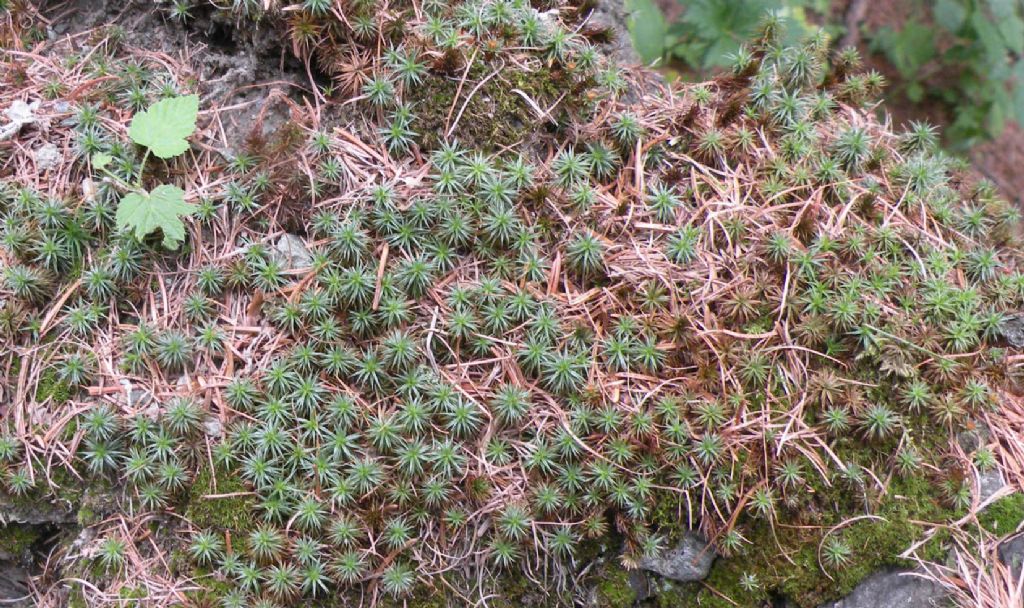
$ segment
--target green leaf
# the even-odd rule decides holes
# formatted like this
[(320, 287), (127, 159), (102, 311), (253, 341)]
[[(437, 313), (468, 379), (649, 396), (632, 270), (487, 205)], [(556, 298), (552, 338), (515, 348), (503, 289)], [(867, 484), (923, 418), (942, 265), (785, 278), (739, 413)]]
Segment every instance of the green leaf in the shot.
[(187, 139), (195, 130), (198, 111), (199, 97), (195, 94), (164, 99), (154, 104), (146, 110), (138, 114), (132, 119), (128, 133), (135, 143), (147, 147), (157, 157), (165, 159), (176, 156), (186, 151), (189, 145)]
[(1019, 55), (1024, 49), (1024, 22), (1021, 17), (1015, 0), (988, 0), (993, 16), (995, 25), (1007, 47)]
[(1007, 49), (998, 28), (981, 12), (975, 12), (971, 18), (971, 23), (977, 34), (977, 39), (984, 53), (978, 61), (984, 63), (984, 69), (991, 69), (1007, 63)]
[(924, 98), (925, 90), (923, 86), (918, 82), (910, 82), (906, 88), (907, 99), (914, 103), (918, 103)]
[(1012, 118), (1021, 125), (1024, 125), (1024, 61), (1018, 61), (1015, 65), (1014, 70), (1015, 74), (1014, 83), (1011, 89), (1013, 114)]
[(934, 29), (915, 21), (908, 21), (898, 32), (887, 26), (880, 28), (871, 41), (872, 50), (882, 50), (904, 78), (912, 78), (916, 76), (924, 65), (935, 57), (936, 53), (934, 42)]
[(934, 17), (937, 23), (950, 32), (956, 33), (962, 28), (967, 16), (967, 11), (960, 0), (937, 0), (934, 6), (933, 11)]
[(132, 229), (139, 240), (159, 229), (163, 232), (163, 245), (169, 249), (176, 249), (185, 236), (185, 227), (180, 218), (189, 216), (193, 212), (194, 206), (184, 201), (184, 191), (174, 185), (160, 185), (151, 192), (132, 192), (123, 197), (116, 212), (116, 224), (119, 229)]
[(738, 50), (738, 46), (735, 41), (729, 38), (720, 38), (709, 45), (705, 52), (702, 62), (702, 67), (707, 68), (725, 66), (729, 64), (729, 54)]
[(97, 152), (92, 155), (91, 160), (94, 169), (101, 170), (109, 164), (113, 160), (111, 156), (107, 154), (99, 152)]
[(664, 52), (665, 40), (667, 32), (667, 23), (659, 7), (651, 0), (628, 0), (627, 5), (630, 15), (628, 22), (628, 27), (635, 47), (643, 62), (649, 63), (661, 58)]

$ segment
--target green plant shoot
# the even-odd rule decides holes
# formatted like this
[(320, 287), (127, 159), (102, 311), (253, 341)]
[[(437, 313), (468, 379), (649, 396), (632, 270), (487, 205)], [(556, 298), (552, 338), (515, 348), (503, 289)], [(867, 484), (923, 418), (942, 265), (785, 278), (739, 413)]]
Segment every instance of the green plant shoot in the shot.
[[(131, 229), (140, 240), (159, 229), (163, 235), (162, 244), (169, 249), (176, 249), (185, 238), (185, 227), (181, 219), (194, 212), (194, 205), (185, 202), (183, 190), (174, 185), (160, 184), (150, 192), (142, 187), (142, 170), (139, 180), (121, 200), (116, 212), (115, 222), (119, 229)], [(195, 131), (199, 99), (197, 94), (162, 99), (134, 117), (129, 128), (129, 136), (135, 143), (147, 148), (142, 163), (143, 170), (150, 153), (162, 159), (170, 159), (183, 153), (189, 148), (187, 139)], [(93, 167), (113, 177), (105, 168), (111, 158), (104, 154), (97, 154), (92, 157)]]

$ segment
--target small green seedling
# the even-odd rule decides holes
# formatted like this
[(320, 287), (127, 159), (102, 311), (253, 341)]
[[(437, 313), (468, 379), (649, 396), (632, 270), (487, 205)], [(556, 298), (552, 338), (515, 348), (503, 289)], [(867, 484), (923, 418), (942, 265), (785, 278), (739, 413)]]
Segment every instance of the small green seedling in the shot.
[[(191, 214), (196, 207), (184, 201), (184, 191), (173, 185), (161, 184), (149, 192), (142, 187), (142, 170), (138, 182), (133, 186), (119, 182), (131, 190), (121, 200), (116, 213), (116, 224), (119, 229), (132, 229), (139, 240), (159, 229), (163, 235), (163, 245), (169, 249), (176, 249), (185, 238), (185, 227), (181, 219)], [(143, 169), (150, 153), (162, 159), (172, 158), (185, 152), (189, 146), (187, 138), (195, 132), (199, 99), (197, 94), (161, 100), (135, 116), (130, 124), (129, 135), (134, 142), (147, 148), (142, 163)], [(92, 156), (93, 168), (103, 171), (110, 177), (117, 178), (104, 169), (112, 159), (109, 155), (98, 153)]]

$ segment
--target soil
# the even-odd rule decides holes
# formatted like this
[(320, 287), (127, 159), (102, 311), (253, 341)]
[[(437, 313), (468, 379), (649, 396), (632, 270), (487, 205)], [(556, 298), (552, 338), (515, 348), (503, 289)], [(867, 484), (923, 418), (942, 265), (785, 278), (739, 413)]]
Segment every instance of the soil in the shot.
[(269, 29), (257, 35), (241, 37), (232, 22), (215, 14), (206, 5), (193, 8), (193, 18), (183, 25), (166, 18), (161, 5), (141, 2), (116, 3), (105, 0), (70, 0), (63, 2), (43, 3), (42, 12), (53, 24), (53, 37), (73, 37), (113, 23), (122, 29), (125, 42), (133, 46), (150, 49), (153, 53), (176, 57), (188, 57), (197, 72), (192, 75), (200, 84), (205, 106), (213, 113), (230, 107), (234, 111), (222, 113), (227, 122), (219, 136), (226, 149), (238, 150), (256, 126), (265, 134), (271, 132), (288, 117), (290, 109), (285, 98), (299, 99), (297, 91), (311, 89), (310, 76), (304, 65), (283, 48)]

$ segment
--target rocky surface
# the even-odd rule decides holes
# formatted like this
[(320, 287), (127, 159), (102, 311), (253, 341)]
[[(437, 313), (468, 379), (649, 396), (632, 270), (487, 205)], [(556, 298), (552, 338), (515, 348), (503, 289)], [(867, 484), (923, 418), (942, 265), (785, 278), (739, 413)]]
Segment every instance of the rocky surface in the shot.
[(1018, 313), (1007, 318), (999, 327), (999, 331), (1002, 337), (1012, 346), (1016, 348), (1024, 347), (1024, 314)]
[(1007, 483), (1001, 471), (997, 469), (986, 470), (978, 474), (979, 502), (985, 502), (994, 496), (1006, 487)]
[(295, 270), (307, 268), (312, 264), (312, 257), (303, 239), (299, 236), (287, 233), (280, 236), (276, 242), (272, 251), (272, 255), (276, 261), (280, 263), (286, 270)]
[(598, 0), (595, 4), (585, 27), (594, 30), (599, 30), (607, 32), (607, 40), (602, 48), (604, 52), (618, 61), (627, 64), (634, 64), (639, 62), (639, 57), (632, 45), (627, 25), (628, 13), (624, 2), (620, 0)]
[(689, 582), (702, 580), (707, 577), (716, 556), (715, 552), (699, 534), (689, 531), (676, 546), (655, 557), (643, 558), (640, 562), (640, 568), (679, 582)]
[(887, 570), (872, 575), (859, 584), (850, 595), (843, 599), (824, 605), (820, 608), (939, 608), (950, 605), (946, 591), (938, 584), (911, 571), (901, 570)]
[(21, 606), (29, 606), (29, 592), (28, 581), (30, 574), (28, 570), (18, 565), (0, 561), (0, 605), (17, 608)]
[(1015, 578), (1020, 578), (1024, 567), (1024, 534), (1021, 534), (1004, 541), (997, 550), (1000, 561), (1010, 568), (1012, 573)]

